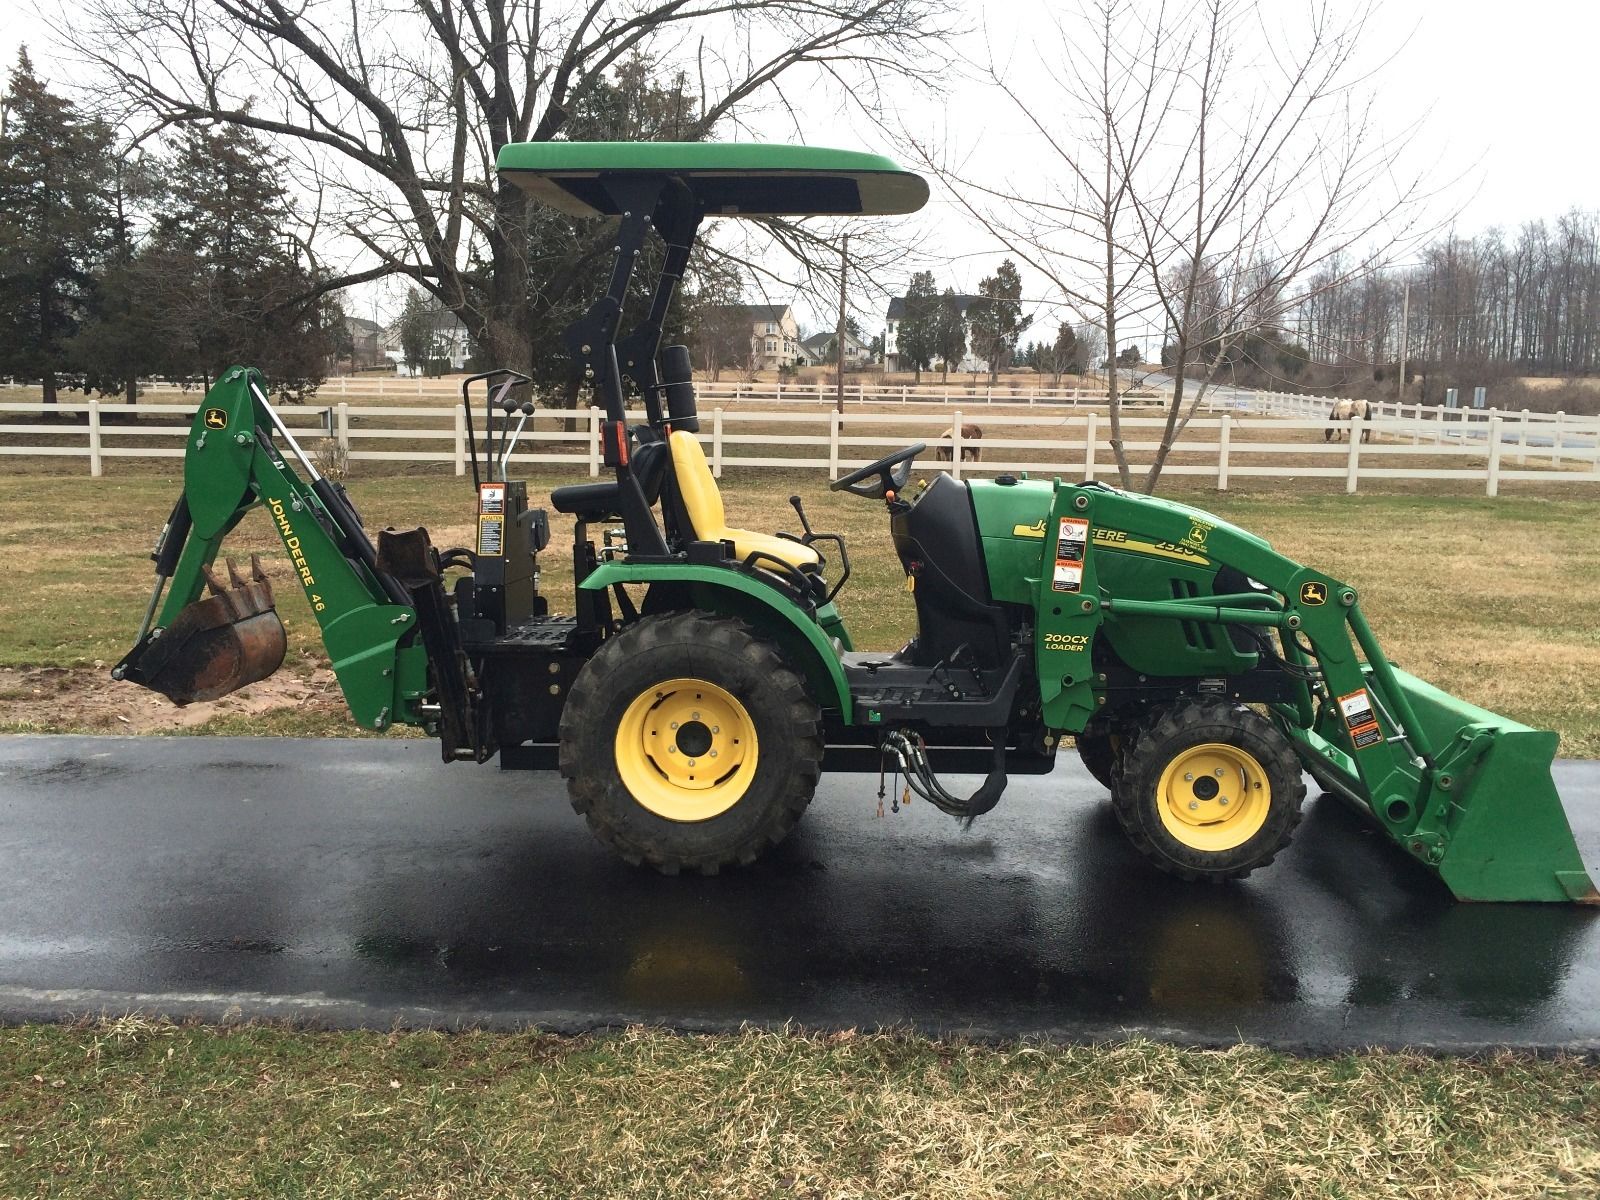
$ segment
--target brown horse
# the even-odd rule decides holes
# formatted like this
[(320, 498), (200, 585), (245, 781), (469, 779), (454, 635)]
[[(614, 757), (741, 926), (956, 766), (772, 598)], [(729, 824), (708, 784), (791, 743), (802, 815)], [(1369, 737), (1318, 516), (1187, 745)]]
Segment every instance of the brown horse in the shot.
[[(981, 428), (975, 424), (963, 423), (960, 428), (962, 443), (961, 458), (963, 462), (971, 461), (976, 462), (981, 460), (981, 448), (977, 443), (984, 437)], [(941, 434), (935, 449), (937, 461), (953, 461), (955, 430), (953, 426)]]

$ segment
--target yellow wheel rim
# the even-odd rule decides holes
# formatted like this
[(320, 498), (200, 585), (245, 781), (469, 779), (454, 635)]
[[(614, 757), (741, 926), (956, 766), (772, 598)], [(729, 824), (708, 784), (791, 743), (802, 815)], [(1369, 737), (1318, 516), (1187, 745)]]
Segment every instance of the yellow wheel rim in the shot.
[(1206, 743), (1183, 750), (1170, 761), (1157, 784), (1156, 802), (1161, 821), (1167, 832), (1188, 848), (1210, 852), (1223, 852), (1244, 844), (1263, 827), (1270, 809), (1273, 793), (1265, 770), (1254, 756), (1239, 747), (1224, 743)]
[(674, 822), (698, 822), (726, 812), (744, 796), (756, 770), (759, 751), (754, 725), (744, 705), (727, 690), (703, 680), (679, 678), (652, 685), (633, 700), (623, 714), (615, 739), (615, 759), (622, 782), (634, 799), (652, 813)]

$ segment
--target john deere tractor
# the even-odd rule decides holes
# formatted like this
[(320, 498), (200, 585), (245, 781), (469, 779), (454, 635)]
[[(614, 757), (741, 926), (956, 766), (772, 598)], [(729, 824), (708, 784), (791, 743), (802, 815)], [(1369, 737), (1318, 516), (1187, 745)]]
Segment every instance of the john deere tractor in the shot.
[[(1367, 626), (1355, 587), (1279, 555), (1265, 540), (1195, 508), (1097, 484), (1003, 476), (975, 481), (912, 473), (923, 445), (906, 446), (830, 484), (882, 508), (917, 611), (915, 632), (897, 652), (857, 651), (835, 602), (851, 573), (845, 538), (813, 530), (796, 496), (797, 534), (731, 527), (701, 446), (688, 350), (661, 344), (663, 323), (703, 219), (910, 214), (929, 196), (924, 180), (875, 155), (782, 145), (509, 144), (497, 160), (503, 177), (563, 213), (615, 219), (615, 260), (603, 293), (564, 334), (576, 370), (602, 410), (604, 479), (554, 488), (547, 506), (572, 518), (575, 613), (548, 613), (536, 566), (550, 523), (506, 468), (528, 409), (523, 376), (496, 370), (463, 386), (478, 506), (473, 546), (436, 549), (424, 528), (379, 531), (375, 545), (342, 487), (321, 476), (274, 411), (258, 371), (234, 367), (206, 394), (187, 441), (184, 490), (155, 549), (156, 581), (143, 630), (114, 674), (184, 703), (217, 697), (275, 671), (286, 648), (270, 585), (261, 569), (213, 571), (223, 539), (252, 508), (265, 506), (306, 595), (355, 720), (368, 729), (418, 725), (439, 739), (444, 759), (561, 771), (573, 805), (603, 842), (632, 863), (709, 873), (753, 860), (795, 827), (825, 771), (892, 772), (911, 791), (968, 823), (998, 804), (1011, 774), (1048, 774), (1068, 739), (1105, 788), (1131, 844), (1157, 867), (1189, 880), (1234, 880), (1273, 860), (1299, 822), (1305, 775), (1362, 809), (1408, 855), (1465, 900), (1595, 900), (1549, 773), (1557, 739), (1448, 696), (1390, 664)], [(664, 246), (648, 307), (623, 319), (629, 280), (652, 237)], [(982, 775), (970, 793), (950, 777)], [(469, 424), (481, 389), (483, 429)]]

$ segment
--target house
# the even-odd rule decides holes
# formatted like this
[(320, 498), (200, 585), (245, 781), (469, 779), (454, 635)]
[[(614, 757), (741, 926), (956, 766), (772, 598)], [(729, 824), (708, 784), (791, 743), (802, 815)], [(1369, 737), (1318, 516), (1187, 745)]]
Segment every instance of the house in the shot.
[(719, 307), (719, 313), (737, 317), (749, 325), (750, 365), (760, 371), (803, 365), (798, 325), (790, 305), (741, 304)]
[[(430, 362), (436, 363), (442, 361), (447, 371), (458, 372), (466, 370), (473, 353), (470, 335), (465, 326), (455, 314), (442, 307), (429, 307), (426, 315), (431, 331)], [(381, 332), (379, 343), (383, 356), (396, 367), (397, 374), (409, 374), (409, 368), (405, 361), (401, 340), (401, 323), (398, 318)]]
[(381, 341), (384, 330), (379, 323), (355, 316), (345, 315), (344, 322), (350, 341), (349, 355), (342, 358), (338, 365), (354, 372), (380, 365), (384, 360)]
[[(834, 347), (836, 332), (831, 330), (812, 335), (800, 343), (804, 364), (811, 366), (830, 366), (836, 363), (837, 357)], [(870, 365), (872, 360), (869, 346), (847, 330), (845, 334), (845, 370), (858, 370)]]
[[(902, 366), (898, 353), (898, 330), (906, 315), (906, 296), (892, 297), (887, 308), (884, 341), (884, 354), (887, 371), (910, 370), (909, 364)], [(989, 368), (988, 363), (973, 352), (968, 310), (972, 305), (981, 301), (982, 297), (971, 295), (954, 295), (953, 299), (962, 316), (967, 332), (967, 353), (959, 364), (951, 364), (953, 370), (964, 372), (986, 372)]]

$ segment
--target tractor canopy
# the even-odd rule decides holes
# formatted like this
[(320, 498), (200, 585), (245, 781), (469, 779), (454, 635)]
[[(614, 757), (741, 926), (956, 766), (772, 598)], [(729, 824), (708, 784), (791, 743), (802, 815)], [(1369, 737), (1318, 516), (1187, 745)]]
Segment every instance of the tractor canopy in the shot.
[(687, 185), (700, 212), (713, 216), (754, 217), (818, 215), (898, 215), (919, 211), (929, 198), (927, 182), (883, 156), (861, 152), (791, 145), (652, 142), (541, 142), (508, 144), (499, 151), (496, 170), (509, 181), (555, 209), (577, 216), (618, 215), (623, 211), (615, 192), (601, 181), (629, 175), (674, 178)]

